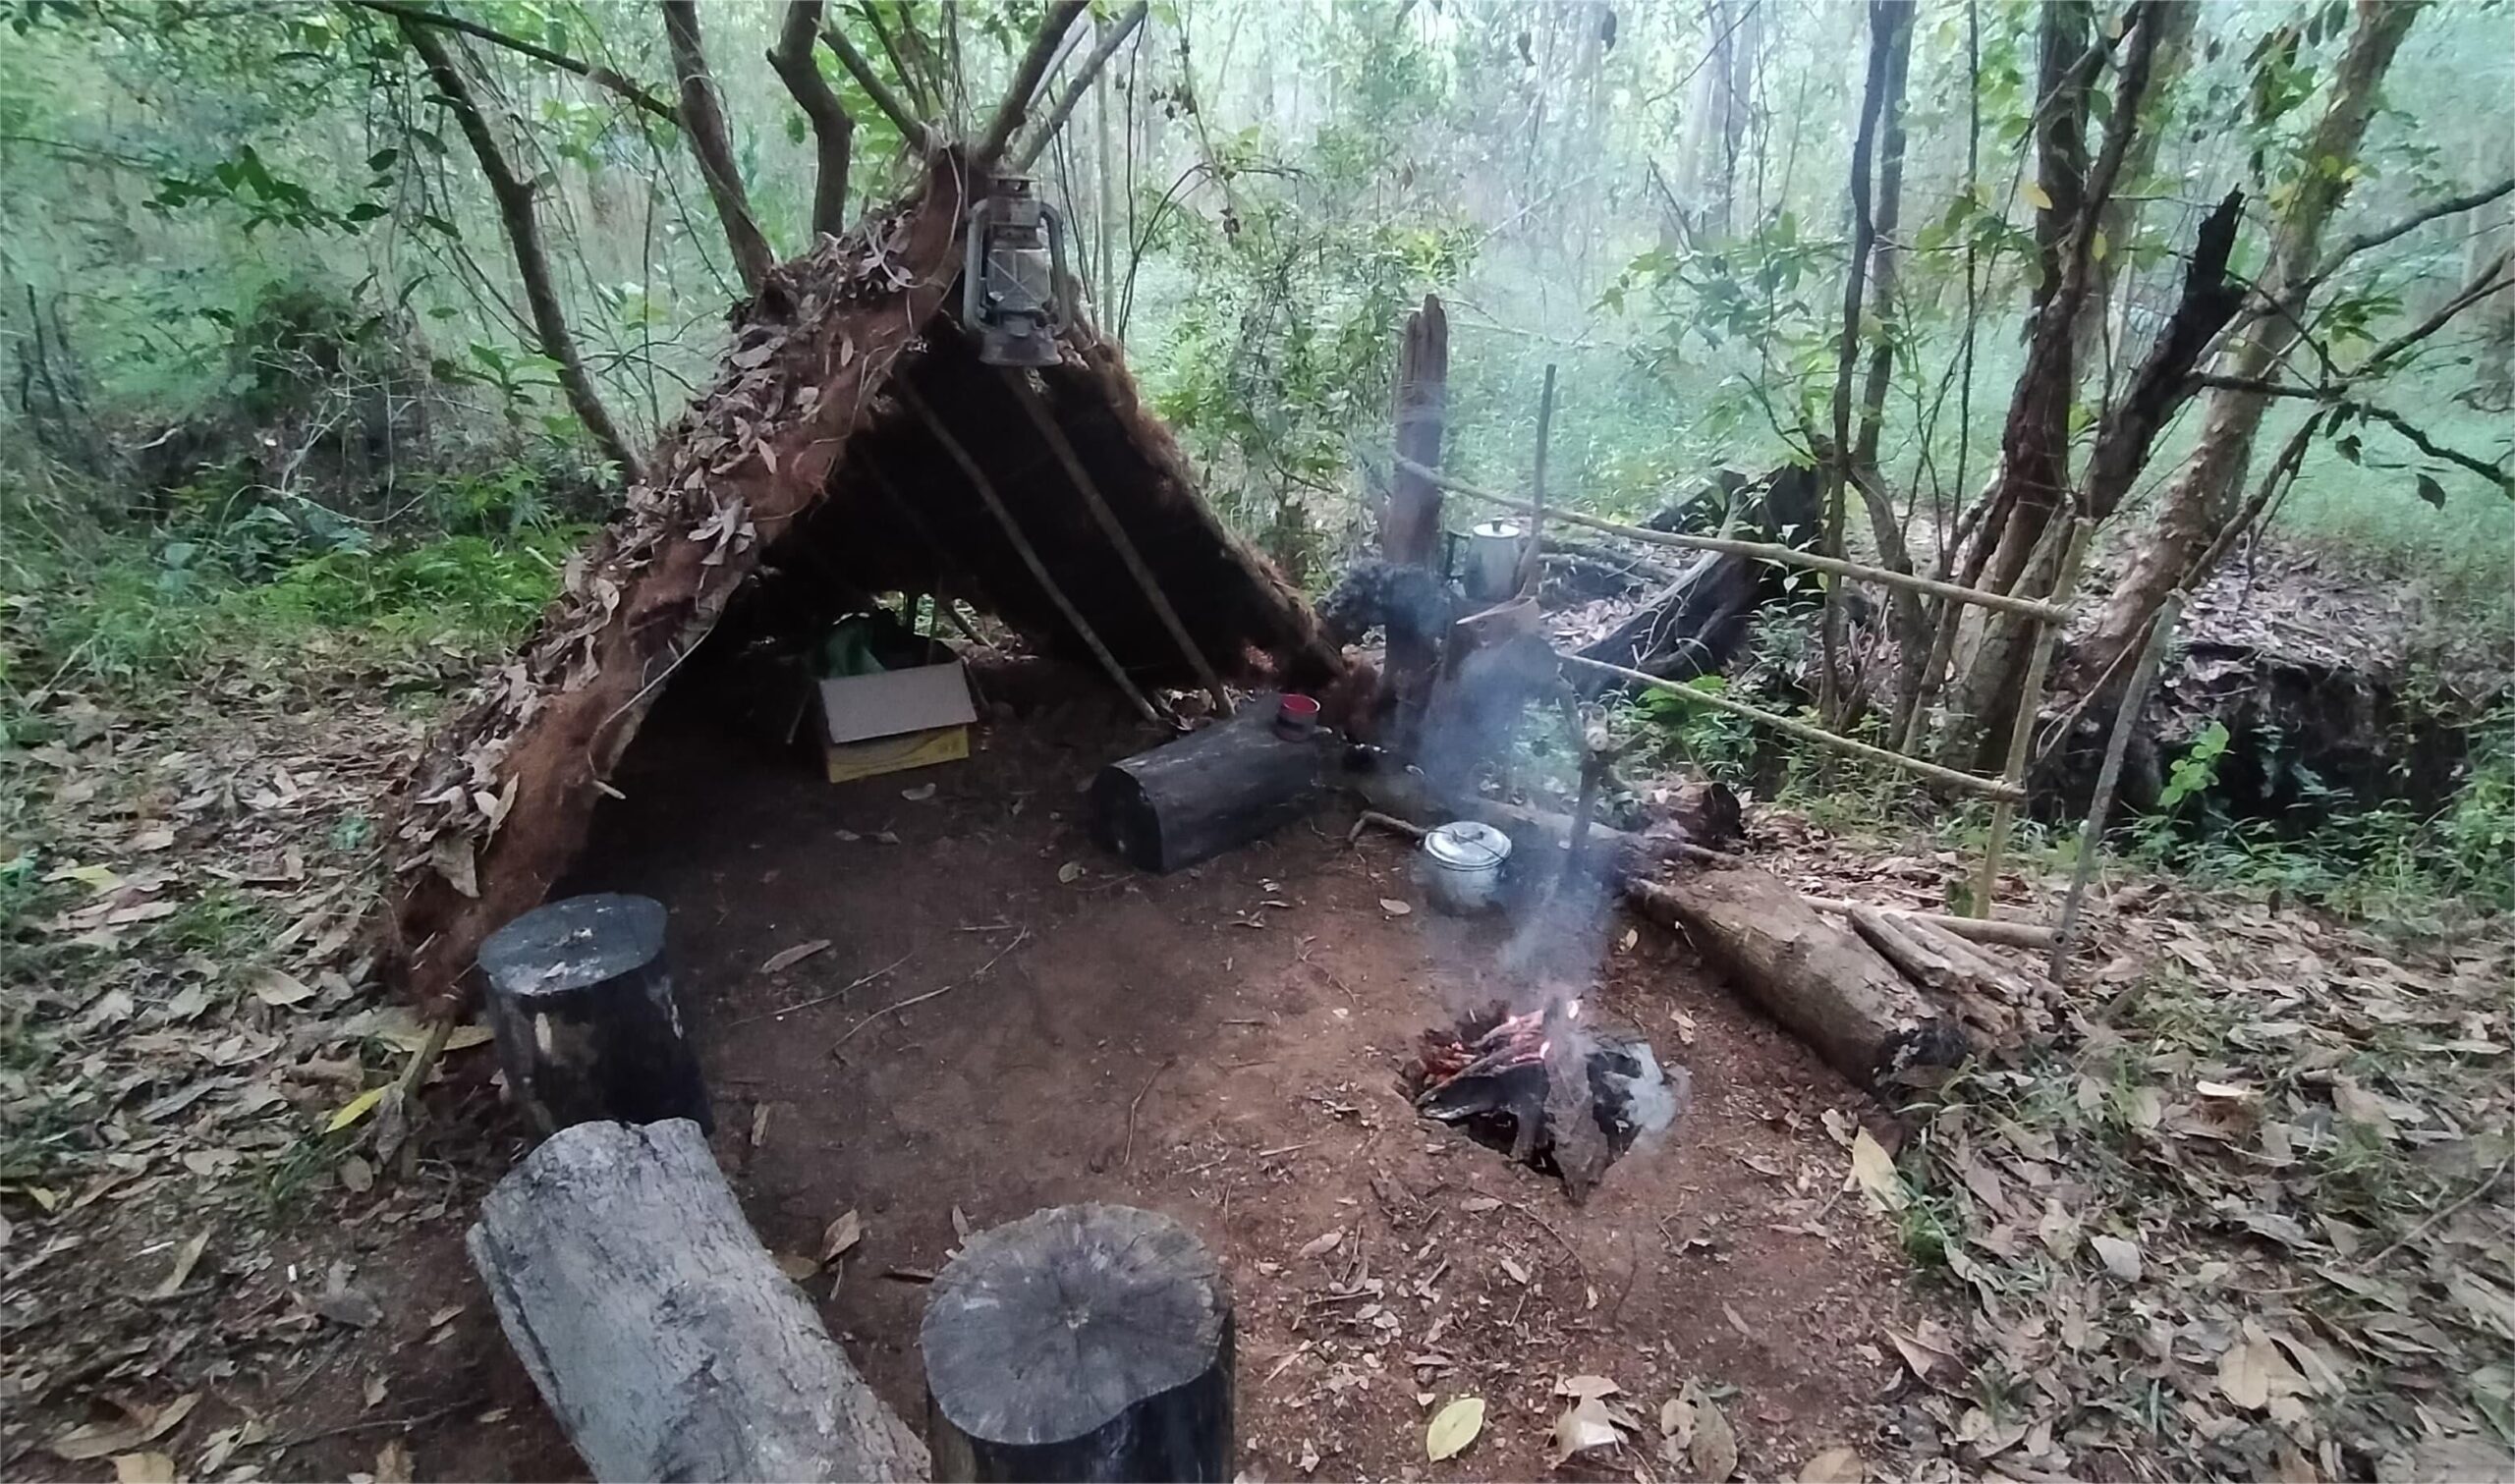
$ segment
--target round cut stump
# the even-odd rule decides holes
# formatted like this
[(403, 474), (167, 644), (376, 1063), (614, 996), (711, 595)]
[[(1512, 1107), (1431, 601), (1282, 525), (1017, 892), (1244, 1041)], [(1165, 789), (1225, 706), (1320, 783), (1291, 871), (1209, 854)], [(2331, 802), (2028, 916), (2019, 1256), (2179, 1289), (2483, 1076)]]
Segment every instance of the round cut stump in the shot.
[(974, 1237), (935, 1281), (920, 1335), (928, 1390), (928, 1440), (937, 1480), (1222, 1480), (1231, 1477), (1233, 1320), (1220, 1267), (1193, 1233), (1170, 1217), (1134, 1208), (1096, 1203), (1054, 1208)]
[(665, 910), (652, 898), (597, 893), (548, 904), (507, 923), (482, 944), (478, 962), (487, 981), (486, 1012), (511, 1093), (545, 1134), (584, 1122), (608, 1120), (638, 1125), (685, 1117), (710, 1130), (713, 1119), (698, 1063), (675, 1004), (664, 960)]

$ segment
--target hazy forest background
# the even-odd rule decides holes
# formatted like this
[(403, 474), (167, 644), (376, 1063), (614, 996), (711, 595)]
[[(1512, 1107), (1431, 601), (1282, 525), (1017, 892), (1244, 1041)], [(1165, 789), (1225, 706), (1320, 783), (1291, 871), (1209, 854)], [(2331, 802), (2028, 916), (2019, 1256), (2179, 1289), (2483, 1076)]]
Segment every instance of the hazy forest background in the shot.
[[(2037, 883), (2070, 862), (2083, 768), (2163, 606), (2186, 601), (2108, 858), (2098, 964), (2019, 1065), (1969, 1070), (1906, 1115), (1912, 1141), (1860, 1179), (1950, 1321), (1902, 1349), (1937, 1464), (2302, 1478), (2515, 1469), (2507, 916), (2515, 892), (2515, 14), (2508, 0), (1096, 0), (1066, 33), (1039, 93), (1075, 107), (1015, 146), (1072, 224), (1073, 306), (1117, 339), (1227, 522), (1316, 594), (1366, 549), (1391, 472), (1393, 393), (1409, 312), (1437, 294), (1449, 324), (1446, 472), (1489, 491), (1528, 488), (1547, 367), (1557, 376), (1545, 489), (1559, 507), (1719, 527), (1718, 474), (1806, 468), (1822, 494), (1826, 541), (1859, 560), (2035, 599), (2065, 585), (2073, 521), (2093, 531), (2014, 864)], [(376, 993), (362, 926), (379, 894), (390, 795), (426, 727), (527, 632), (667, 425), (717, 378), (733, 311), (766, 270), (908, 190), (923, 143), (977, 138), (1050, 6), (1004, 0), (0, 0), (0, 1322), (12, 1339), (0, 1465), (48, 1450), (73, 1465), (172, 1435), (201, 1476), (269, 1434), (93, 1402), (102, 1382), (135, 1387), (205, 1247), (221, 1282), (272, 1266), (262, 1237), (316, 1201), (435, 1197), (434, 1237), (467, 1220), (482, 1164), (395, 1187), (374, 1109), (425, 1035)], [(2029, 667), (2020, 627), (1800, 579), (1722, 673), (1691, 682), (1957, 767), (1996, 774)], [(1756, 825), (1798, 865), (1940, 885), (1980, 857), (1988, 812), (1665, 697), (1608, 701), (1639, 776), (1698, 771), (1753, 790)], [(303, 1346), (311, 1311), (275, 1300), (252, 1343)]]
[[(2009, 413), (2079, 201), (2052, 199), (2053, 169), (2113, 172), (2077, 245), (2085, 283), (2056, 428), (2090, 460), (2172, 313), (2203, 221), (2229, 191), (2243, 196), (2226, 280), (2259, 291), (2201, 351), (2197, 370), (2289, 395), (2173, 385), (2163, 423), (2105, 453), (2086, 610), (2103, 619), (2061, 672), (2064, 692), (2115, 684), (2159, 595), (2225, 563), (2294, 553), (2384, 590), (2411, 680), (2457, 727), (2486, 718), (2510, 636), (2515, 513), (2505, 483), (2515, 294), (2503, 293), (2515, 137), (2498, 106), (2515, 75), (2502, 4), (2161, 6), (2131, 131), (2112, 128), (2125, 18), (2079, 5), (1931, 4), (1880, 13), (1846, 4), (1465, 5), (1107, 5), (1070, 38), (1060, 75), (1102, 36), (1119, 48), (1034, 166), (1076, 226), (1079, 296), (1127, 350), (1227, 516), (1301, 580), (1322, 588), (1368, 529), (1403, 313), (1427, 291), (1445, 297), (1453, 340), (1448, 468), (1487, 488), (1526, 481), (1542, 364), (1561, 366), (1553, 490), (1603, 515), (1641, 516), (1717, 470), (1802, 463), (1850, 473), (1850, 551), (2029, 592), (2052, 575), (1996, 488)], [(620, 469), (707, 379), (744, 274), (669, 99), (669, 38), (642, 7), (484, 6), (455, 55), (536, 202), (541, 254), (573, 349), (556, 358), (527, 304), (495, 196), (389, 4), (254, 8), (30, 3), (10, 6), (0, 69), (0, 169), (11, 216), (0, 257), (0, 330), (8, 339), (7, 636), (0, 681), (16, 698), (81, 680), (126, 686), (315, 636), (444, 658), (497, 645), (530, 624), (566, 550), (617, 494)], [(896, 118), (822, 44), (809, 55), (853, 124), (839, 221), (910, 180), (900, 123), (973, 129), (1028, 33), (1024, 13), (835, 7)], [(2475, 817), (2427, 791), (2401, 809), (2361, 796), (2338, 856), (2289, 849), (2299, 829), (2214, 831), (2241, 866), (2330, 888), (2382, 841), (2387, 871), (2504, 896), (2503, 728), (2481, 726)], [(775, 6), (699, 8), (738, 192), (772, 252), (800, 250), (812, 230), (818, 142), (768, 57), (786, 18)], [(1978, 712), (2016, 686), (2015, 665), (1921, 682), (1912, 664), (1870, 727), (1911, 741), (1979, 683)], [(572, 359), (612, 434), (594, 437), (563, 383)], [(2090, 43), (2098, 69), (2051, 75), (2046, 56)], [(1818, 700), (1804, 656), (1772, 673)], [(2207, 825), (2206, 788), (2170, 799)], [(1845, 286), (1866, 279), (1845, 345)]]

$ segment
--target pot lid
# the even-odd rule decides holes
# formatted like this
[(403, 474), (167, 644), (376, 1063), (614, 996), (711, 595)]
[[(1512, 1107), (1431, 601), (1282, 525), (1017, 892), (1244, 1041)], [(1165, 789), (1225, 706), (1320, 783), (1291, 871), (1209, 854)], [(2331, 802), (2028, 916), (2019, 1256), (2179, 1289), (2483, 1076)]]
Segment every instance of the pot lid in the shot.
[(1508, 836), (1495, 827), (1478, 821), (1462, 820), (1442, 825), (1427, 832), (1424, 840), (1425, 853), (1440, 866), (1457, 869), (1482, 869), (1498, 865), (1510, 856), (1511, 845)]

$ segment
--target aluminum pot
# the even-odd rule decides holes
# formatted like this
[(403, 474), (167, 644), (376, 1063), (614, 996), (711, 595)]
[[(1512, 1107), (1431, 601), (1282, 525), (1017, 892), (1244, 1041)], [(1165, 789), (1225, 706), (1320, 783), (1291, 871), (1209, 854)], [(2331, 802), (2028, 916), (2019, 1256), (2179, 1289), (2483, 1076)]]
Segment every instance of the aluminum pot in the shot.
[(1478, 821), (1464, 820), (1448, 823), (1428, 831), (1424, 838), (1417, 872), (1419, 883), (1436, 907), (1451, 914), (1468, 915), (1489, 909), (1498, 899), (1502, 871), (1511, 852), (1511, 840), (1500, 830)]

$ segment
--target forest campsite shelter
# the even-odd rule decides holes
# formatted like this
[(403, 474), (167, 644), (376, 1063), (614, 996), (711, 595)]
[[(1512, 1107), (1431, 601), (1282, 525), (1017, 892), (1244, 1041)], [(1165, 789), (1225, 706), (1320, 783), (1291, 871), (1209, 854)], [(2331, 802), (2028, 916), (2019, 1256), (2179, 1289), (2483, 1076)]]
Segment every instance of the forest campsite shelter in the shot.
[[(1196, 490), (1185, 456), (1142, 402), (1117, 347), (1081, 323), (1062, 331), (1060, 363), (1034, 371), (985, 364), (954, 313), (976, 183), (963, 153), (942, 150), (906, 200), (776, 269), (737, 318), (716, 381), (666, 434), (625, 507), (566, 568), (563, 588), (520, 649), (484, 677), (479, 696), (436, 732), (403, 793), (391, 842), (381, 962), (389, 984), (438, 1017), (458, 1010), (482, 939), (540, 901), (578, 856), (608, 778), (659, 693), (731, 610), (779, 626), (828, 623), (868, 592), (948, 592), (995, 615), (1039, 649), (1087, 658), (1129, 686), (1207, 686), (1265, 674), (1312, 686), (1339, 669), (1339, 654), (1307, 601), (1260, 556), (1226, 531)], [(783, 575), (776, 603), (753, 603), (770, 573)]]

